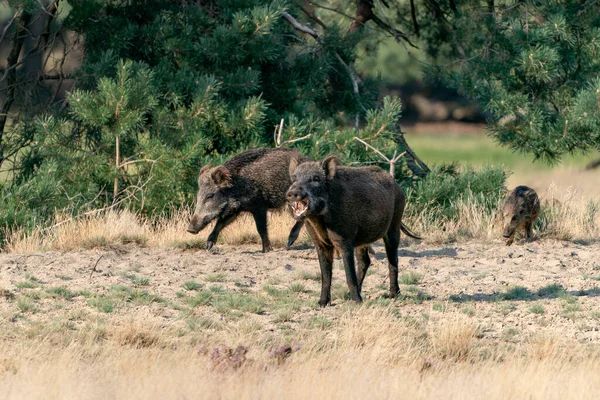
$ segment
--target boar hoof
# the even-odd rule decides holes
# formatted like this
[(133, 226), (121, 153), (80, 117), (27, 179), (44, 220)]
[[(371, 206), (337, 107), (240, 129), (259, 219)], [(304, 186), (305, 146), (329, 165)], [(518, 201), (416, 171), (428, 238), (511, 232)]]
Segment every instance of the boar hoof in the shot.
[(211, 250), (214, 245), (214, 242), (210, 241), (207, 241), (207, 247), (206, 245), (207, 250)]
[(320, 308), (324, 308), (328, 305), (330, 304), (330, 300), (320, 300), (318, 303)]

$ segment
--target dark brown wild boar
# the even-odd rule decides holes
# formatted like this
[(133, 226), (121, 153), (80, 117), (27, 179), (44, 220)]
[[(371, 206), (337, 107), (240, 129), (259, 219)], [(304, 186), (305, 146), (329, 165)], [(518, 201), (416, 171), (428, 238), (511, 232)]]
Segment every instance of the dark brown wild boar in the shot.
[(525, 186), (519, 186), (509, 193), (505, 201), (503, 209), (504, 230), (503, 237), (506, 238), (506, 245), (509, 246), (513, 243), (515, 234), (518, 228), (522, 227), (525, 231), (527, 241), (532, 240), (532, 226), (539, 214), (540, 210), (540, 202), (535, 190)]
[[(294, 158), (290, 164), (290, 175), (293, 182), (286, 195), (297, 221), (304, 221), (317, 250), (321, 270), (322, 286), (319, 304), (322, 308), (331, 302), (332, 263), (335, 249), (341, 253), (345, 269), (347, 283), (353, 300), (361, 302), (361, 288), (371, 262), (368, 250), (368, 245), (383, 237), (389, 265), (390, 295), (394, 298), (399, 294), (398, 275), (398, 249), (401, 231), (414, 238), (420, 239), (409, 232), (401, 221), (405, 206), (405, 197), (403, 191), (389, 174), (378, 167), (366, 167), (356, 168), (340, 166), (334, 156), (330, 156), (321, 162), (305, 162), (301, 164)], [(355, 255), (358, 268), (358, 276), (355, 266)]]
[[(305, 160), (295, 150), (287, 149), (253, 149), (241, 153), (233, 157), (222, 165), (215, 167), (208, 165), (202, 168), (199, 175), (196, 207), (187, 231), (195, 235), (206, 227), (211, 221), (216, 220), (216, 224), (207, 241), (207, 249), (211, 248), (217, 240), (220, 231), (235, 220), (238, 215), (243, 212), (251, 213), (255, 221), (257, 229), (262, 241), (263, 252), (269, 251), (270, 247), (267, 229), (267, 210), (282, 208), (286, 202), (286, 192), (290, 185), (289, 168), (291, 158)], [(291, 230), (288, 241), (288, 247), (292, 245), (298, 236), (303, 223), (298, 220)]]

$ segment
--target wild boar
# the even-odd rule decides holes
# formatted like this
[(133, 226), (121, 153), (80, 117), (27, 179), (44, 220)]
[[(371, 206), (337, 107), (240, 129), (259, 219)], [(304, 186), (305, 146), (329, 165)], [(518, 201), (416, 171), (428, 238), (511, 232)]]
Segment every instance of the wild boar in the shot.
[(532, 240), (532, 227), (540, 212), (540, 202), (535, 190), (526, 186), (517, 186), (507, 197), (504, 204), (503, 211), (504, 228), (503, 237), (506, 238), (506, 245), (509, 246), (513, 243), (515, 234), (518, 228), (522, 227), (525, 231), (527, 241)]
[[(255, 221), (257, 230), (261, 238), (263, 252), (267, 252), (271, 248), (267, 230), (267, 210), (282, 208), (286, 203), (286, 192), (291, 183), (288, 171), (291, 159), (304, 160), (295, 150), (287, 149), (251, 149), (238, 154), (220, 166), (214, 167), (207, 165), (200, 169), (196, 206), (187, 231), (193, 234), (197, 234), (211, 222), (216, 220), (216, 224), (207, 241), (207, 248), (211, 249), (216, 242), (220, 231), (231, 223), (243, 212), (251, 213)], [(297, 238), (303, 223), (298, 220), (291, 230), (288, 241), (288, 247), (292, 245)]]
[[(319, 306), (324, 307), (331, 302), (332, 263), (335, 249), (341, 253), (345, 269), (347, 283), (353, 300), (362, 302), (361, 291), (364, 279), (371, 262), (368, 250), (368, 245), (383, 237), (389, 265), (390, 295), (393, 299), (399, 294), (398, 275), (398, 249), (401, 231), (413, 238), (421, 239), (409, 232), (402, 222), (402, 218), (405, 207), (405, 196), (403, 191), (389, 174), (378, 167), (348, 167), (340, 166), (335, 156), (329, 156), (321, 162), (306, 162), (299, 164), (298, 159), (292, 158), (290, 164), (290, 173), (292, 184), (287, 193), (287, 199), (292, 209), (295, 219), (306, 222), (306, 227), (315, 245), (321, 270), (322, 284)], [(358, 268), (358, 276), (355, 266), (355, 255)]]

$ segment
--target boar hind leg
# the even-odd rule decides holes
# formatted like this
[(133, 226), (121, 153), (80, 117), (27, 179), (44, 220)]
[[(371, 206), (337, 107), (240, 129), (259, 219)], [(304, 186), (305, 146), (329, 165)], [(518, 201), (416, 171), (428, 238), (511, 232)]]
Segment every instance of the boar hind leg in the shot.
[(364, 279), (371, 263), (370, 257), (369, 256), (369, 252), (370, 246), (366, 246), (355, 250), (356, 262), (357, 266), (358, 282), (358, 292), (361, 293)]
[(386, 253), (388, 259), (389, 265), (390, 294), (391, 298), (396, 298), (400, 291), (398, 283), (398, 249), (400, 237), (400, 231), (392, 231), (390, 230), (384, 238)]
[(207, 249), (209, 250), (213, 247), (217, 240), (221, 230), (230, 224), (236, 219), (238, 215), (236, 214), (224, 218), (220, 217), (218, 218), (214, 228), (207, 240)]
[(305, 222), (299, 221), (298, 220), (292, 228), (290, 232), (287, 244), (287, 249), (289, 249), (297, 239), (304, 223)]
[(345, 243), (341, 249), (343, 262), (344, 264), (347, 283), (350, 293), (351, 298), (356, 302), (361, 303), (362, 301), (358, 282), (356, 272), (354, 256), (354, 247), (350, 244)]
[(263, 254), (271, 250), (270, 242), (268, 237), (267, 224), (267, 209), (261, 209), (253, 212), (252, 214), (254, 218), (256, 227), (259, 234), (261, 238), (262, 244), (262, 248)]
[(321, 296), (318, 304), (322, 308), (328, 305), (331, 301), (331, 287), (332, 277), (333, 255), (333, 247), (326, 247), (317, 243), (315, 247), (316, 247), (321, 271), (322, 287), (321, 292)]

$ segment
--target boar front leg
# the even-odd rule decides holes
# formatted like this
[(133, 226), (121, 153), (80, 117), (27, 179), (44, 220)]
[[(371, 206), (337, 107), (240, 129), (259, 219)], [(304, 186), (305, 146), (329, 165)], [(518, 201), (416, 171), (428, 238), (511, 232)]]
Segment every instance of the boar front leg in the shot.
[(305, 223), (301, 221), (297, 221), (291, 230), (288, 238), (287, 249), (291, 249), (290, 248), (297, 239), (301, 230), (301, 229), (304, 224)]
[(318, 256), (321, 272), (322, 283), (321, 296), (318, 304), (322, 308), (327, 306), (331, 301), (331, 288), (332, 276), (333, 256), (334, 254), (333, 247), (327, 247), (321, 244), (316, 244), (316, 248)]
[(362, 303), (362, 299), (360, 294), (358, 282), (356, 272), (354, 254), (354, 246), (351, 244), (345, 243), (342, 247), (341, 251), (344, 265), (347, 283), (350, 293), (351, 298), (358, 303)]
[(223, 217), (219, 216), (217, 220), (216, 224), (212, 231), (207, 240), (207, 250), (209, 250), (213, 247), (217, 240), (221, 230), (230, 224), (236, 219), (238, 215), (234, 214), (223, 218)]

